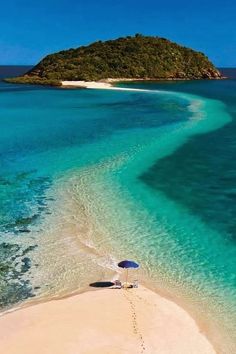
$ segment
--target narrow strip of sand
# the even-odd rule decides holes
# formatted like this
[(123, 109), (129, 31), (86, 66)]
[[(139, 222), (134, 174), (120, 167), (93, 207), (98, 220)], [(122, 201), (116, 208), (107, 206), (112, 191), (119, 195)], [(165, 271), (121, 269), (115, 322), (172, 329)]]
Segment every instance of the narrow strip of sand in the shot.
[(84, 81), (62, 81), (62, 86), (67, 87), (75, 87), (93, 89), (110, 89), (112, 88), (112, 84), (109, 82), (104, 82), (88, 81), (90, 82)]
[[(128, 79), (122, 78), (124, 79), (105, 79), (102, 81), (62, 81), (61, 83), (63, 88), (77, 88), (98, 89), (105, 89), (122, 90), (122, 91), (126, 90), (130, 90), (130, 88), (126, 88), (113, 86), (114, 83), (121, 82), (143, 81), (145, 81), (146, 80), (136, 79)], [(131, 89), (133, 90), (137, 90), (141, 91), (138, 89)]]
[(144, 353), (155, 354), (211, 354), (215, 353), (212, 346), (200, 331), (193, 319), (183, 309), (172, 302), (143, 287), (136, 289), (104, 289), (85, 293), (59, 300), (55, 300), (26, 308), (4, 315), (0, 319), (0, 342), (1, 354), (90, 354), (94, 353), (103, 354), (115, 354), (126, 353), (133, 354)]

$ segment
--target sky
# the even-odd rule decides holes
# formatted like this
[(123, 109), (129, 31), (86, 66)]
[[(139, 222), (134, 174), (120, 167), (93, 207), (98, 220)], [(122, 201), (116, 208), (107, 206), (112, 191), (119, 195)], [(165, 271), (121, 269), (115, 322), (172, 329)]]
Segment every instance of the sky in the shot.
[(219, 67), (236, 67), (236, 0), (230, 0), (134, 0), (13, 0), (1, 0), (0, 11), (0, 65), (34, 65), (46, 55), (60, 50), (88, 44), (94, 41), (112, 39), (137, 33), (164, 37), (186, 46), (205, 53), (214, 64)]

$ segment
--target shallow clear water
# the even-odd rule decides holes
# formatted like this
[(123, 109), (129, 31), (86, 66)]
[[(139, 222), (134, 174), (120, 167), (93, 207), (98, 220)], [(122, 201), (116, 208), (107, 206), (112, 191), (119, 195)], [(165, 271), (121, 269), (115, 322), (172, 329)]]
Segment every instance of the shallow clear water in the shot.
[(63, 295), (86, 287), (90, 281), (110, 276), (117, 270), (116, 262), (122, 258), (135, 258), (142, 266), (141, 278), (151, 287), (160, 290), (186, 307), (208, 330), (208, 334), (223, 353), (234, 353), (234, 346), (236, 285), (235, 272), (235, 223), (234, 216), (236, 163), (234, 159), (235, 115), (235, 96), (236, 80), (222, 81), (124, 85), (131, 91), (85, 90), (64, 90), (0, 83), (0, 263), (1, 307), (7, 308), (32, 297), (43, 298)]

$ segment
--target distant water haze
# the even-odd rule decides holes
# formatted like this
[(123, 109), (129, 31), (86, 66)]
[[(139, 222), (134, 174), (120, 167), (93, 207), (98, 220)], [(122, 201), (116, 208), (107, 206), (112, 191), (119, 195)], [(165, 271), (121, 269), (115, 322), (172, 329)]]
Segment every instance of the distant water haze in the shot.
[(18, 65), (12, 66), (6, 65), (4, 66), (0, 66), (0, 78), (12, 77), (22, 75), (24, 74), (34, 66), (16, 66)]
[(223, 75), (229, 78), (230, 79), (236, 79), (236, 69), (234, 68), (219, 68), (219, 69)]

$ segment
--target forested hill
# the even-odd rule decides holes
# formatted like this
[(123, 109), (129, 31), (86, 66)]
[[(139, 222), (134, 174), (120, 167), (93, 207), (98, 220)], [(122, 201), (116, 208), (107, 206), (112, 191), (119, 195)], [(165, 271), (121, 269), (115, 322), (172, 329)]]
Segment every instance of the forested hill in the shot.
[(62, 80), (84, 80), (88, 81), (99, 80), (110, 78), (159, 79), (203, 79), (222, 78), (219, 72), (204, 54), (179, 45), (164, 38), (147, 36), (137, 34), (133, 37), (129, 36), (124, 38), (119, 38), (115, 40), (109, 40), (104, 42), (100, 41), (74, 49), (65, 50), (47, 56), (25, 75), (10, 81), (21, 82), (53, 84), (57, 85)]

